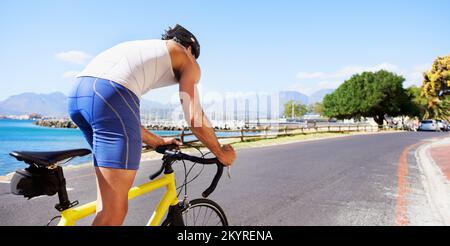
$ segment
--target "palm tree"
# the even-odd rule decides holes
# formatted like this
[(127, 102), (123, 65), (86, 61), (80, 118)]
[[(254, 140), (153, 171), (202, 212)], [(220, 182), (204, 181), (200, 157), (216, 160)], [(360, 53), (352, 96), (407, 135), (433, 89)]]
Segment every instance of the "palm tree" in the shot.
[(425, 113), (424, 118), (431, 119), (435, 119), (446, 120), (450, 119), (450, 98), (448, 97), (447, 97), (442, 100), (436, 97), (432, 98), (428, 98), (428, 105), (427, 105)]
[(407, 89), (407, 93), (409, 97), (412, 102), (411, 115), (416, 116), (420, 119), (439, 119), (444, 120), (450, 118), (450, 96), (444, 97), (443, 99), (439, 99), (439, 97), (434, 97), (426, 95), (422, 93), (421, 94), (422, 88), (413, 86), (408, 88)]

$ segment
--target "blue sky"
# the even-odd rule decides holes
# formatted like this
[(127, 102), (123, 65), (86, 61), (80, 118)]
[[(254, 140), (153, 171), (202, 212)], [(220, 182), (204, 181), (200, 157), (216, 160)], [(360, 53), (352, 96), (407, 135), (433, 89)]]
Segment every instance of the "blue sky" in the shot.
[[(46, 93), (60, 91), (67, 94), (74, 82), (72, 74), (83, 69), (89, 59), (104, 50), (122, 41), (159, 38), (164, 29), (176, 23), (182, 24), (196, 34), (202, 46), (202, 54), (199, 60), (203, 73), (201, 84), (203, 90), (224, 92), (249, 91), (273, 92), (283, 90), (296, 90), (309, 94), (321, 89), (336, 87), (352, 74), (366, 70), (388, 69), (406, 77), (408, 84), (420, 84), (420, 73), (428, 68), (437, 56), (450, 55), (450, 1), (429, 1), (384, 0), (370, 1), (333, 0), (311, 1), (274, 0), (220, 1), (172, 1), (100, 0), (96, 1), (2, 0), (0, 4), (0, 84), (0, 101), (11, 95), (26, 92)], [(177, 88), (152, 91), (145, 98), (164, 102), (170, 93), (176, 92)]]

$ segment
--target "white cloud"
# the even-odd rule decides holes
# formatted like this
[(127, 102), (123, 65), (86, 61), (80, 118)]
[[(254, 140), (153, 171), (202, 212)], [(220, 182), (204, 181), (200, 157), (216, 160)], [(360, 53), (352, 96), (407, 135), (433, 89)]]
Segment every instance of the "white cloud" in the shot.
[(69, 71), (65, 72), (62, 76), (64, 78), (74, 78), (81, 72), (79, 71)]
[(55, 57), (56, 59), (67, 62), (81, 65), (86, 63), (88, 59), (89, 59), (93, 56), (91, 55), (81, 51), (77, 51), (73, 50), (74, 51), (61, 52), (56, 54)]
[(317, 79), (321, 80), (338, 79), (345, 79), (351, 77), (352, 75), (368, 71), (373, 72), (381, 70), (385, 70), (393, 72), (398, 72), (400, 71), (398, 67), (389, 63), (384, 62), (378, 65), (369, 67), (363, 66), (357, 66), (353, 65), (347, 66), (337, 71), (328, 73), (322, 72), (299, 72), (297, 75), (297, 79), (303, 80), (304, 79)]
[(342, 68), (342, 69), (332, 72), (305, 72), (303, 71), (298, 73), (296, 77), (300, 81), (292, 85), (290, 89), (299, 91), (305, 94), (310, 95), (322, 89), (334, 89), (339, 87), (345, 80), (349, 79), (352, 75), (364, 72), (375, 72), (381, 70), (386, 70), (404, 76), (405, 80), (404, 87), (414, 85), (420, 86), (423, 79), (423, 73), (431, 68), (431, 64), (430, 63), (415, 66), (410, 69), (401, 69), (399, 66), (386, 62), (380, 64), (372, 66), (366, 66), (350, 65)]
[(421, 86), (423, 81), (423, 73), (431, 69), (432, 65), (431, 63), (428, 63), (420, 65), (414, 67), (410, 72), (405, 75), (406, 82), (405, 85), (408, 86), (414, 85), (419, 86)]
[(337, 81), (321, 81), (323, 82), (319, 82), (318, 85), (320, 88), (321, 89), (334, 89), (338, 87), (339, 87), (339, 85), (343, 82)]
[(304, 83), (296, 83), (291, 85), (288, 89), (289, 90), (297, 91), (309, 96), (313, 94), (315, 92), (319, 90), (320, 90), (317, 83), (313, 84), (311, 82), (308, 82)]
[(327, 76), (328, 75), (322, 72), (301, 72), (297, 74), (297, 78), (300, 79), (319, 79)]
[(292, 85), (287, 89), (290, 90), (298, 91), (306, 95), (310, 96), (316, 92), (326, 89), (335, 89), (339, 87), (343, 82), (344, 81), (316, 81), (318, 80), (313, 81), (309, 81), (299, 82)]
[(399, 72), (399, 68), (397, 66), (387, 63), (383, 63), (378, 65), (370, 67), (358, 66), (348, 66), (343, 69), (335, 74), (336, 78), (343, 78), (350, 77), (355, 74), (363, 73), (364, 72), (375, 72), (380, 70), (384, 70), (394, 72)]

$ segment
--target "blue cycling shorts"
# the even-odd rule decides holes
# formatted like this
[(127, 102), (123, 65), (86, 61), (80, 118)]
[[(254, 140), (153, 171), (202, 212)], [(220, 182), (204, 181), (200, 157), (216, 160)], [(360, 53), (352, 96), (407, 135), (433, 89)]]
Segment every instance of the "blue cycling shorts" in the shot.
[(138, 170), (140, 162), (142, 149), (140, 114), (140, 102), (138, 97), (126, 88), (112, 81), (102, 79), (93, 77), (80, 77), (75, 86), (70, 93), (68, 99), (68, 111), (71, 118), (79, 128), (90, 145), (92, 149), (95, 166), (109, 168), (131, 170)]

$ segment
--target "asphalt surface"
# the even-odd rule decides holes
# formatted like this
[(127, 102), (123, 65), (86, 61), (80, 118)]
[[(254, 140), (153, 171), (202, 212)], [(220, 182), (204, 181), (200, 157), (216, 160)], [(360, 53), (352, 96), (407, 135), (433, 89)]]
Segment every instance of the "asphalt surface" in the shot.
[[(224, 175), (217, 190), (211, 197), (223, 207), (231, 225), (261, 226), (266, 225), (343, 225), (396, 225), (399, 187), (398, 174), (400, 157), (407, 147), (418, 144), (407, 152), (408, 182), (407, 205), (408, 225), (435, 225), (439, 223), (430, 212), (427, 196), (424, 191), (414, 153), (419, 145), (434, 138), (450, 137), (448, 133), (409, 132), (403, 133), (365, 135), (290, 144), (243, 150), (238, 151), (238, 158), (232, 171), (231, 180)], [(53, 207), (57, 202), (57, 197), (43, 197), (27, 200), (9, 193), (9, 184), (0, 184), (0, 225), (45, 225), (50, 218), (58, 214)], [(70, 199), (85, 203), (96, 199), (96, 189), (93, 168), (89, 167), (66, 171)], [(164, 191), (158, 191), (131, 201), (125, 225), (145, 225)], [(189, 185), (189, 194), (191, 199), (198, 198), (203, 190), (209, 185), (215, 172), (215, 167), (207, 167), (198, 180)], [(135, 184), (141, 184), (148, 181), (148, 176), (160, 168), (160, 160), (142, 163)], [(182, 183), (183, 171), (180, 165), (176, 168), (178, 183)], [(78, 223), (78, 225), (90, 225), (92, 216)]]

